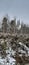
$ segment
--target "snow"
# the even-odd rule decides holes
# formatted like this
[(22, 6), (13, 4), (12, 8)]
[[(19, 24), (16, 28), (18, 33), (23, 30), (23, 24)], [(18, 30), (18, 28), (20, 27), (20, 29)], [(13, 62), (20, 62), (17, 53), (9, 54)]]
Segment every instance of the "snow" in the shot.
[(21, 29), (21, 25), (20, 24), (17, 28), (19, 31)]
[[(0, 55), (0, 64), (3, 65), (15, 65), (16, 64), (16, 60), (12, 57), (13, 54), (13, 57), (16, 53), (16, 49), (15, 52), (10, 46), (8, 50), (8, 47), (6, 50), (7, 56), (4, 58), (3, 59)], [(29, 48), (24, 44), (20, 42), (18, 44), (21, 46), (19, 47), (18, 48), (18, 53), (20, 52), (22, 53), (18, 55), (21, 56), (22, 56), (24, 53), (26, 57), (29, 56)], [(24, 50), (20, 47), (24, 47), (25, 50)], [(26, 52), (27, 49), (28, 55)], [(7, 61), (8, 61), (8, 62), (7, 63)]]
[[(14, 58), (7, 56), (9, 57), (7, 57), (4, 59), (0, 58), (0, 63), (4, 65), (4, 64), (8, 65), (9, 63), (9, 65), (13, 64), (11, 65), (15, 64), (16, 60)], [(7, 62), (7, 58), (8, 60), (10, 62)]]
[(17, 51), (13, 51), (12, 49), (12, 55), (14, 56), (16, 52)]
[[(29, 56), (29, 48), (26, 45), (20, 42), (19, 43), (20, 44), (20, 48), (18, 48), (19, 52), (24, 53), (25, 54), (25, 56), (27, 55), (27, 56)], [(24, 47), (24, 50), (21, 47)], [(27, 53), (26, 53), (27, 50)], [(28, 53), (28, 54), (27, 54)]]
[[(0, 64), (5, 65), (15, 65), (16, 61), (12, 56), (11, 58), (11, 49), (10, 48), (6, 50), (7, 56), (4, 58), (3, 59), (0, 55)], [(8, 63), (7, 61), (8, 59)]]

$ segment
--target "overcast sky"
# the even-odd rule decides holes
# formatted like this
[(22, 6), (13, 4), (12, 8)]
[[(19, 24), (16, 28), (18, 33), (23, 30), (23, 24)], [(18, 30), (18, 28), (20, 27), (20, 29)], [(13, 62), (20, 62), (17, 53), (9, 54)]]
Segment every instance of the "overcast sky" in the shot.
[(9, 18), (15, 17), (21, 20), (21, 21), (25, 21), (23, 22), (28, 24), (29, 22), (29, 0), (0, 0), (0, 20), (1, 18), (1, 17), (7, 14), (11, 17)]

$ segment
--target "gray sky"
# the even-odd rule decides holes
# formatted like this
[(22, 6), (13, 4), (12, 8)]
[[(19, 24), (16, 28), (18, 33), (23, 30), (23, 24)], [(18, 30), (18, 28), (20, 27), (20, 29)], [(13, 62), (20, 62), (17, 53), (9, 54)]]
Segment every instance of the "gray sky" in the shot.
[(15, 17), (20, 19), (21, 21), (25, 21), (23, 22), (28, 24), (29, 22), (29, 0), (0, 0), (0, 20), (1, 18), (1, 17), (8, 13), (8, 14), (10, 17), (11, 18), (15, 16)]

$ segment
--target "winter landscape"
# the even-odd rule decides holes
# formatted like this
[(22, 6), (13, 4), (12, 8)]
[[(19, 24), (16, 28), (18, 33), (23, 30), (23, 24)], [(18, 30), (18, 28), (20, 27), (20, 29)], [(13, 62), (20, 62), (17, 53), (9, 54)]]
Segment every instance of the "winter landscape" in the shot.
[[(10, 23), (7, 16), (4, 16), (2, 21), (1, 28), (0, 28), (0, 65), (19, 65), (20, 64), (20, 65), (26, 65), (26, 64), (29, 64), (29, 27), (26, 24), (23, 24), (22, 23), (20, 24), (20, 19), (16, 25), (16, 18), (14, 18), (13, 20), (11, 20)], [(8, 22), (9, 22), (9, 23)]]
[(0, 65), (29, 65), (29, 0), (0, 0)]

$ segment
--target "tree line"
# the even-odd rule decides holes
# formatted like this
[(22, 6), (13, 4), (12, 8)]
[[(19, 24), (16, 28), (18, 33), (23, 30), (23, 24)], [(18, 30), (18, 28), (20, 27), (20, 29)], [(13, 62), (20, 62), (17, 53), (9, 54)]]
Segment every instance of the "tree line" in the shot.
[(20, 20), (17, 21), (17, 25), (16, 22), (16, 18), (15, 18), (12, 20), (11, 21), (5, 16), (4, 18), (3, 16), (2, 25), (0, 29), (0, 32), (3, 32), (8, 33), (6, 32), (13, 33), (28, 33), (29, 35), (29, 26), (28, 26), (22, 22), (20, 25)]

